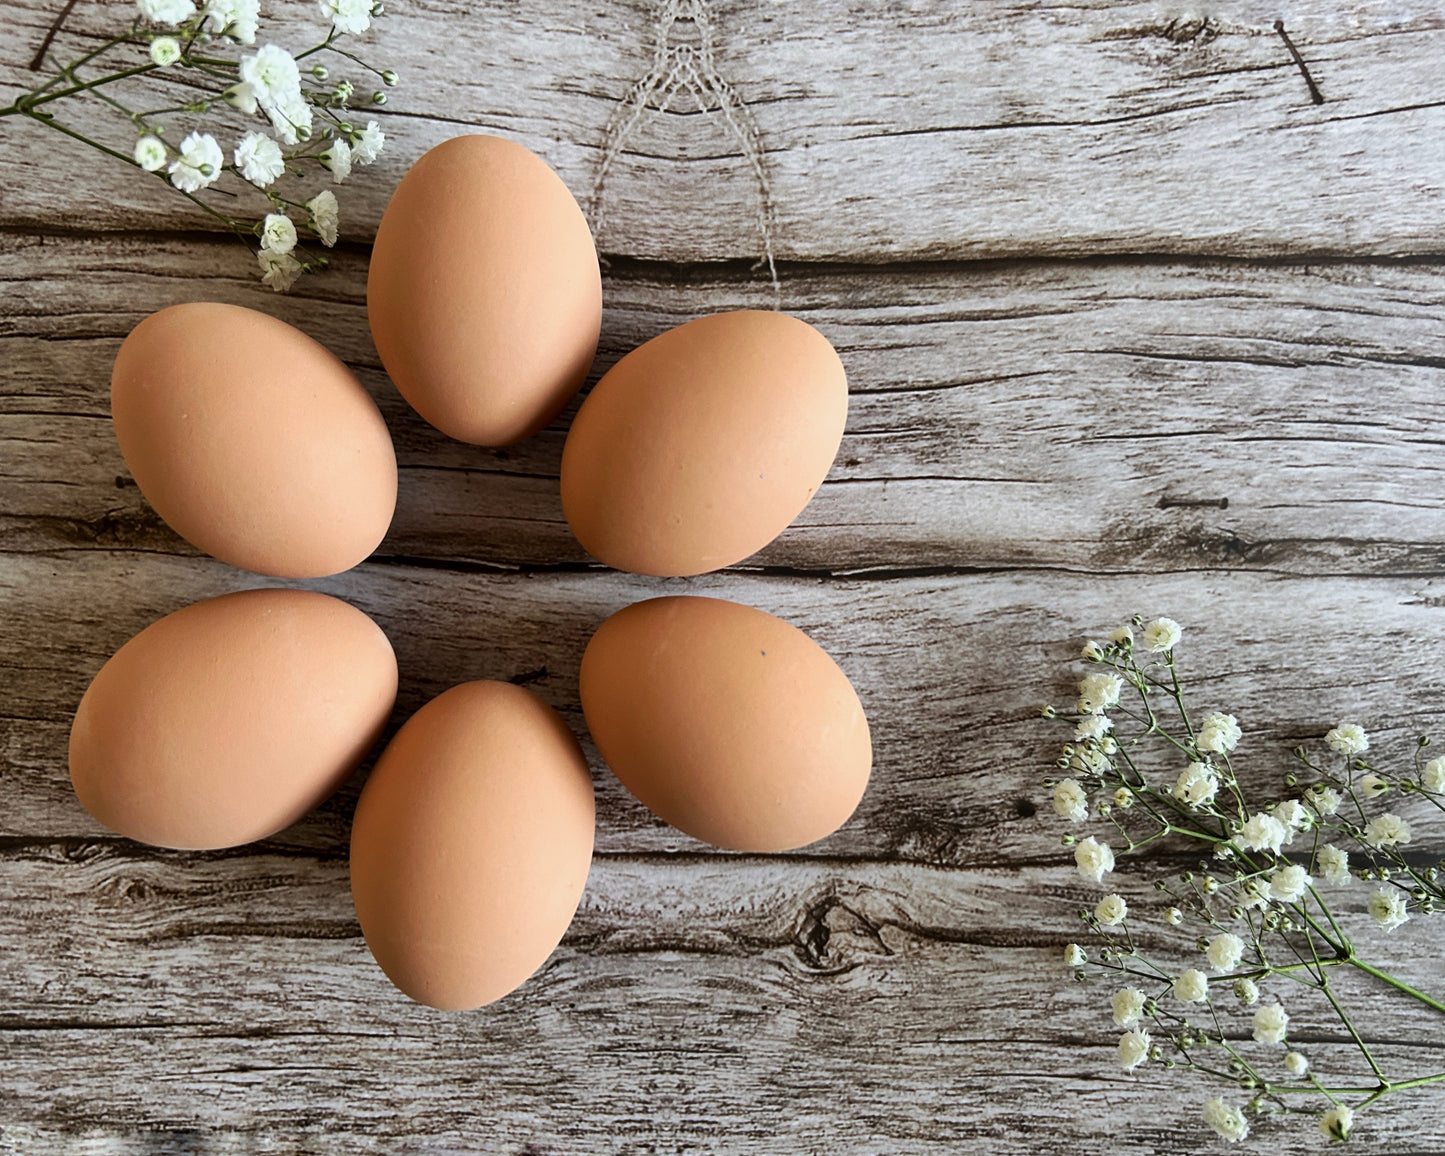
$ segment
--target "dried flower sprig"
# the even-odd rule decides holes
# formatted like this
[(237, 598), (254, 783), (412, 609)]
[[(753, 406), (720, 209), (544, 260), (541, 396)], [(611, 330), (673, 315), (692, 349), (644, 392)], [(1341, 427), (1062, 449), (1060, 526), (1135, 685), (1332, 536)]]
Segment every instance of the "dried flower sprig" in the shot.
[[(251, 51), (259, 31), (259, 0), (204, 0), (200, 10), (192, 0), (136, 0), (137, 15), (129, 26), (67, 64), (51, 60), (55, 75), (0, 110), (0, 117), (21, 115), (160, 179), (250, 244), (260, 241), (256, 256), (262, 281), (276, 291), (288, 289), (303, 272), (326, 267), (325, 253), (308, 251), (299, 243), (303, 234), (328, 249), (337, 242), (340, 210), (335, 193), (328, 186), (308, 197), (295, 186), (318, 177), (339, 186), (356, 166), (368, 164), (380, 154), (386, 137), (377, 121), (353, 114), (354, 98), (373, 108), (383, 105), (398, 76), (391, 69), (378, 69), (339, 43), (343, 37), (365, 33), (384, 9), (376, 0), (319, 0), (320, 14), (331, 24), (322, 41), (294, 55), (271, 42)], [(53, 103), (67, 99), (100, 101), (127, 122), (132, 136), (116, 147), (94, 139), (57, 118)], [(263, 121), (268, 132), (254, 128), (236, 136), (229, 161), (216, 133), (196, 126), (195, 118), (221, 113)], [(322, 55), (341, 58), (377, 78), (364, 94), (349, 80), (332, 77)], [(242, 193), (260, 191), (265, 211), (241, 212)], [(177, 145), (166, 138), (177, 117), (190, 129)], [(133, 92), (150, 82), (150, 94)]]
[[(1204, 1103), (1203, 1119), (1220, 1137), (1237, 1142), (1249, 1134), (1251, 1118), (1275, 1114), (1312, 1113), (1325, 1137), (1346, 1140), (1357, 1114), (1393, 1092), (1445, 1082), (1445, 1072), (1391, 1075), (1356, 1026), (1332, 978), (1343, 968), (1363, 973), (1431, 1015), (1445, 1016), (1445, 1001), (1421, 991), (1360, 953), (1328, 891), (1362, 880), (1376, 884), (1366, 911), (1385, 933), (1445, 907), (1445, 863), (1427, 866), (1404, 852), (1414, 837), (1409, 823), (1382, 803), (1392, 791), (1445, 812), (1445, 757), (1425, 760), (1429, 738), (1420, 738), (1410, 772), (1392, 775), (1368, 762), (1369, 735), (1357, 724), (1343, 722), (1324, 737), (1334, 761), (1295, 749), (1298, 766), (1284, 780), (1290, 794), (1266, 807), (1252, 806), (1234, 768), (1243, 730), (1232, 714), (1192, 712), (1186, 701), (1174, 655), (1184, 630), (1172, 619), (1136, 619), (1103, 642), (1084, 645), (1082, 659), (1101, 668), (1082, 678), (1072, 710), (1043, 709), (1046, 718), (1068, 720), (1074, 731), (1056, 763), (1059, 775), (1047, 780), (1056, 814), (1074, 824), (1101, 818), (1115, 833), (1107, 837), (1063, 835), (1083, 879), (1102, 886), (1121, 855), (1163, 840), (1208, 851), (1198, 868), (1154, 883), (1162, 898), (1158, 912), (1136, 913), (1121, 895), (1107, 894), (1079, 916), (1102, 943), (1093, 959), (1080, 944), (1068, 944), (1063, 958), (1080, 982), (1098, 974), (1126, 979), (1110, 1000), (1120, 1067), (1129, 1072), (1147, 1063), (1193, 1070), (1247, 1093), (1243, 1107), (1219, 1095)], [(1291, 1045), (1289, 1003), (1314, 996), (1338, 1019), (1358, 1056), (1359, 1072), (1317, 1072), (1306, 1054)], [(1197, 929), (1198, 965), (1180, 967), (1146, 955), (1136, 932), (1152, 917), (1163, 927)], [(1167, 761), (1164, 774), (1145, 761), (1161, 748)]]

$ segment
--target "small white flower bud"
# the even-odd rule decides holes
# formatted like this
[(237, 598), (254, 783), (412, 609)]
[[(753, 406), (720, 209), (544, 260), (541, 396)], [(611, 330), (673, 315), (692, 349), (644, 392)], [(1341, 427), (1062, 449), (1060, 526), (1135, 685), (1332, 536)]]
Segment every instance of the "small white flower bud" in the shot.
[(1179, 908), (1170, 906), (1165, 913), (1165, 918), (1167, 923), (1173, 926), (1179, 926), (1183, 921), (1183, 913)]
[(1290, 1076), (1297, 1079), (1302, 1077), (1308, 1072), (1309, 1066), (1308, 1060), (1303, 1054), (1296, 1051), (1291, 1051), (1284, 1057), (1284, 1067)]
[(175, 37), (164, 36), (155, 38), (150, 44), (149, 53), (152, 62), (159, 67), (167, 67), (180, 59), (182, 54), (179, 41)]
[(1064, 963), (1070, 967), (1081, 967), (1087, 962), (1087, 956), (1083, 949), (1076, 943), (1071, 943), (1066, 946), (1064, 953)]

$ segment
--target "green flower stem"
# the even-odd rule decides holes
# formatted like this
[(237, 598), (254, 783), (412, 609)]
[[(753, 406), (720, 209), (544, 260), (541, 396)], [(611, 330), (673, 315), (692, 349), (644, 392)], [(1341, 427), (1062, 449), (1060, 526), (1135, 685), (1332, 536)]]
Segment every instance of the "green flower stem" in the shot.
[(153, 63), (149, 63), (57, 91), (37, 98), (32, 94), (24, 95), (6, 109), (0, 109), (0, 115), (9, 115), (17, 113), (28, 114), (41, 105), (79, 93), (95, 89), (122, 79), (153, 72), (159, 67)]
[(1334, 995), (1326, 981), (1319, 989), (1331, 1005), (1374, 1074), (1384, 1088), (1389, 1088), (1389, 1081), (1382, 1069), (1374, 1058), (1368, 1046), (1358, 1032), (1347, 1014)]
[(133, 28), (124, 35), (113, 38), (62, 68), (58, 74), (39, 88), (33, 91), (33, 95), (41, 95), (57, 84), (68, 78), (75, 79), (75, 72), (81, 67), (119, 45), (130, 41), (134, 33)]
[(1424, 993), (1393, 976), (1356, 957), (1352, 950), (1343, 962), (1380, 980), (1438, 1012), (1445, 1013), (1445, 1003)]

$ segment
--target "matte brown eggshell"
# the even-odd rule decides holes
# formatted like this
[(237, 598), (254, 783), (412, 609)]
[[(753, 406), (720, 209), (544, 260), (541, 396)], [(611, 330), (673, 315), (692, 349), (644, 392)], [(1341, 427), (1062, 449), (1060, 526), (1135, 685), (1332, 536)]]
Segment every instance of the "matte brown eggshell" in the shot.
[(417, 161), (396, 188), (379, 225), (368, 272), (367, 304), (373, 338), (382, 362), (401, 394), (424, 419), (453, 438), (480, 445), (504, 445), (530, 436), (553, 419), (581, 386), (595, 353), (601, 322), (601, 276), (595, 249), (584, 215), (563, 182), (541, 159), (522, 146), (494, 136), (468, 134), (436, 145)]
[(826, 337), (801, 320), (776, 312), (742, 311), (706, 316), (665, 332), (625, 356), (593, 388), (571, 425), (560, 468), (563, 511), (578, 541), (599, 561), (619, 569), (657, 576), (693, 575), (733, 565), (766, 546), (796, 518), (822, 483), (837, 452), (846, 423), (848, 394), (844, 368)]
[(155, 622), (123, 646), (101, 669), (82, 698), (71, 728), (69, 755), (72, 784), (83, 807), (105, 826), (141, 842), (180, 849), (212, 849), (246, 844), (285, 829), (330, 795), (354, 769), (378, 737), (393, 706), (399, 679), (394, 653), (383, 631), (366, 614), (335, 598), (309, 591), (270, 589), (234, 593), (187, 606)]
[(581, 666), (580, 697), (588, 726), (601, 755), (628, 790), (662, 819), (702, 841), (739, 851), (772, 852), (802, 847), (835, 831), (853, 813), (867, 786), (872, 758), (869, 728), (860, 703), (846, 675), (818, 645), (790, 624), (754, 608), (718, 599), (685, 596), (659, 598), (631, 605), (607, 619), (588, 643)]
[(392, 739), (367, 781), (356, 810), (351, 841), (352, 892), (360, 925), (375, 959), (395, 985), (414, 1000), (443, 1010), (467, 1009), (495, 1001), (525, 982), (560, 942), (579, 904), (590, 866), (595, 820), (592, 782), (579, 745), (558, 714), (529, 691), (506, 683), (483, 681), (455, 686), (423, 706)]
[(113, 368), (111, 398), (115, 432), (123, 455), (142, 493), (165, 521), (186, 540), (224, 562), (259, 573), (296, 578), (319, 577), (349, 569), (371, 554), (387, 532), (397, 500), (397, 467), (389, 432), (372, 398), (341, 361), (309, 336), (266, 314), (227, 304), (194, 303), (168, 307), (144, 319), (123, 342)]

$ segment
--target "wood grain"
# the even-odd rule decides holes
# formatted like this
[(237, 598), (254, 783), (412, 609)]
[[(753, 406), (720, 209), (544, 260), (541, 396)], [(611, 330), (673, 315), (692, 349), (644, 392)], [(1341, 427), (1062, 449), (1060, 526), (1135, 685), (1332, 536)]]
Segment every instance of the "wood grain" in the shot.
[[(971, 866), (1066, 858), (1041, 784), (1068, 729), (1036, 717), (1043, 702), (1067, 703), (1084, 666), (1077, 662), (1081, 628), (1100, 635), (1135, 611), (1170, 613), (1191, 628), (1181, 660), (1194, 677), (1199, 708), (1232, 710), (1249, 732), (1243, 762), (1253, 784), (1277, 794), (1292, 746), (1318, 738), (1344, 716), (1364, 720), (1384, 761), (1408, 766), (1416, 733), (1439, 727), (1445, 626), (1441, 581), (1426, 579), (1289, 578), (1245, 572), (1080, 577), (1046, 571), (881, 580), (800, 580), (792, 577), (724, 574), (689, 580), (653, 580), (609, 572), (508, 575), (369, 563), (348, 574), (307, 585), (347, 598), (378, 620), (397, 648), (403, 686), (397, 721), (456, 681), (525, 678), (586, 739), (576, 695), (577, 670), (587, 639), (606, 616), (632, 601), (664, 593), (688, 592), (731, 598), (778, 614), (810, 634), (837, 659), (858, 690), (873, 731), (875, 766), (870, 788), (854, 819), (807, 854)], [(14, 792), (0, 832), (12, 838), (100, 838), (104, 833), (70, 797), (65, 769), (65, 737), (71, 713), (96, 669), (130, 636), (166, 612), (224, 591), (269, 583), (207, 559), (92, 551), (74, 554), (3, 557), (0, 585), (10, 649), (0, 659), (10, 744), (26, 790)], [(587, 743), (599, 796), (598, 848), (607, 853), (707, 850), (657, 821), (622, 790)], [(356, 783), (277, 840), (283, 846), (343, 855)], [(1179, 767), (1161, 755), (1157, 771), (1172, 778)], [(1328, 663), (1300, 659), (1329, 653)]]
[[(366, 42), (404, 81), (381, 113), (389, 149), (341, 189), (344, 240), (333, 268), (277, 298), (256, 285), (253, 256), (167, 190), (16, 119), (0, 119), (0, 390), (0, 1148), (3, 1153), (791, 1153), (1156, 1153), (1206, 1150), (1199, 1105), (1218, 1089), (1178, 1072), (1119, 1073), (1104, 984), (1071, 985), (1059, 959), (1097, 893), (1073, 871), (1042, 782), (1068, 728), (1036, 713), (1071, 696), (1079, 643), (1135, 612), (1172, 614), (1188, 627), (1180, 658), (1203, 707), (1235, 711), (1246, 731), (1239, 762), (1250, 790), (1278, 793), (1290, 749), (1346, 717), (1366, 724), (1382, 764), (1401, 765), (1442, 718), (1445, 388), (1445, 19), (1436, 3), (1307, 3), (1269, 14), (1232, 0), (1195, 15), (1148, 2), (770, 5), (757, 0), (552, 0), (535, 4), (399, 3)], [(77, 806), (65, 773), (68, 721), (90, 677), (122, 642), (165, 612), (232, 589), (271, 584), (195, 554), (151, 513), (119, 458), (107, 420), (109, 367), (123, 334), (155, 308), (201, 298), (263, 308), (321, 339), (351, 365), (383, 407), (403, 467), (399, 514), (380, 555), (351, 573), (313, 584), (373, 614), (397, 646), (403, 683), (393, 727), (430, 696), (469, 677), (519, 679), (559, 709), (586, 746), (598, 795), (598, 854), (577, 921), (542, 972), (492, 1010), (441, 1016), (404, 1001), (375, 968), (358, 933), (346, 878), (349, 817), (366, 769), (305, 820), (260, 845), (212, 855), (153, 851), (106, 833)], [(741, 568), (695, 580), (654, 581), (595, 568), (565, 531), (555, 480), (568, 415), (525, 445), (494, 452), (448, 442), (404, 407), (379, 368), (364, 319), (365, 243), (397, 178), (433, 142), (469, 130), (503, 132), (542, 153), (586, 204), (607, 260), (600, 372), (643, 339), (712, 309), (779, 306), (816, 324), (840, 348), (852, 386), (849, 427), (833, 473), (797, 525)], [(575, 672), (590, 631), (629, 601), (679, 591), (734, 598), (783, 616), (820, 641), (855, 682), (873, 726), (876, 771), (859, 813), (829, 840), (785, 857), (722, 855), (661, 825), (623, 791), (586, 741)], [(1348, 974), (1339, 989), (1392, 1073), (1445, 1067), (1439, 1027)], [(1421, 1089), (1363, 1117), (1353, 1150), (1385, 1154), (1445, 1150), (1445, 1100)], [(1388, 937), (1369, 924), (1363, 884), (1339, 898), (1360, 948), (1438, 993), (1438, 925), (1419, 917)], [(1188, 863), (1167, 847), (1116, 875), (1151, 950), (1193, 961), (1194, 945), (1161, 924), (1149, 879)], [(51, 0), (13, 0), (0, 46), (0, 105), (10, 99), (57, 8)], [(1355, 1053), (1321, 1009), (1293, 992), (1294, 1039), (1321, 1073), (1357, 1072)], [(266, 3), (267, 36), (295, 48), (319, 25), (311, 0)], [(1313, 1121), (1258, 1122), (1248, 1146), (1263, 1156), (1314, 1149)], [(91, 42), (124, 6), (79, 3), (56, 51)], [(1403, 802), (1421, 863), (1445, 853), (1440, 827)], [(1272, 22), (1281, 14), (1326, 99), (1317, 107)], [(117, 131), (94, 101), (67, 112), (83, 128)]]
[[(1026, 0), (978, 5), (805, 4), (551, 0), (544, 6), (410, 2), (366, 36), (365, 51), (404, 79), (378, 118), (392, 141), (381, 164), (342, 189), (345, 237), (369, 238), (395, 180), (428, 147), (461, 131), (499, 131), (539, 151), (594, 212), (604, 252), (661, 260), (779, 259), (867, 261), (1152, 252), (1277, 256), (1440, 254), (1445, 203), (1445, 80), (1437, 65), (1445, 46), (1445, 22), (1436, 3), (1292, 5), (1288, 26), (1327, 98), (1317, 107), (1269, 16), (1234, 0), (1195, 20), (1148, 2), (1041, 7)], [(159, 184), (124, 173), (103, 177), (108, 196), (71, 174), (113, 163), (17, 117), (0, 128), (0, 167), (29, 176), (0, 195), (0, 222), (40, 227), (209, 228), (208, 219)], [(16, 0), (0, 58), (0, 98), (33, 83), (25, 67), (54, 15), (50, 0)], [(294, 2), (267, 6), (266, 35), (297, 51), (320, 38), (314, 4)], [(49, 106), (72, 125), (131, 150), (130, 126), (98, 102), (81, 98)], [(65, 55), (111, 24), (102, 6), (79, 7), (54, 51)], [(616, 117), (628, 94), (640, 94), (635, 116)], [(651, 72), (672, 80), (648, 86)]]
[[(4, 856), (13, 897), (0, 914), (0, 939), (44, 946), (40, 959), (7, 961), (7, 985), (27, 1009), (4, 1017), (12, 1071), (2, 1104), (70, 1127), (39, 1135), (40, 1147), (89, 1135), (162, 1145), (168, 1132), (192, 1133), (211, 1151), (451, 1151), (600, 1152), (642, 1150), (949, 1152), (971, 1144), (1006, 1153), (1038, 1151), (1046, 1137), (1059, 1144), (1103, 1143), (1122, 1154), (1196, 1148), (1204, 1086), (1181, 1075), (1123, 1077), (1113, 1067), (1108, 983), (1080, 988), (1060, 981), (1062, 932), (1039, 930), (1039, 916), (1064, 930), (1085, 892), (1074, 875), (1053, 870), (943, 871), (896, 865), (796, 863), (783, 859), (602, 858), (568, 940), (534, 981), (489, 1011), (456, 1015), (431, 1014), (395, 994), (370, 964), (351, 915), (343, 862), (282, 855), (166, 855), (82, 842)], [(1439, 1061), (1439, 1039), (1386, 1003), (1370, 1011), (1370, 1041), (1393, 1070), (1412, 1073)], [(1348, 1074), (1359, 1064), (1309, 1001), (1285, 987), (1300, 1042), (1320, 1072)], [(1409, 1116), (1424, 1103), (1418, 1094), (1373, 1126), (1364, 1150), (1445, 1142), (1437, 1114)], [(1379, 950), (1429, 972), (1430, 932), (1409, 925)], [(1262, 1126), (1261, 1148), (1295, 1151), (1296, 1123)], [(1342, 976), (1341, 999), (1360, 999), (1361, 986)], [(1152, 947), (1168, 947), (1168, 937), (1146, 929)], [(112, 1079), (118, 1054), (130, 1079)]]
[[(840, 349), (853, 390), (848, 431), (828, 481), (794, 526), (745, 566), (811, 574), (1045, 567), (1084, 571), (1239, 568), (1292, 573), (1423, 574), (1438, 571), (1445, 548), (1441, 467), (1427, 450), (1445, 441), (1445, 265), (1272, 265), (1246, 262), (1106, 262), (937, 267), (899, 272), (784, 270), (778, 304), (818, 326)], [(322, 339), (363, 376), (394, 430), (402, 472), (400, 509), (381, 553), (393, 558), (506, 567), (581, 566), (588, 561), (562, 519), (556, 476), (570, 410), (539, 438), (500, 452), (461, 445), (428, 428), (401, 400), (380, 370), (364, 319), (364, 262), (351, 254), (292, 298), (257, 291), (240, 246), (106, 237), (34, 239), (0, 238), (0, 353), (10, 368), (0, 388), (0, 546), (19, 551), (90, 548), (188, 552), (135, 490), (108, 428), (108, 376), (120, 338), (148, 312), (180, 300), (215, 299), (262, 307)], [(710, 310), (771, 305), (753, 278), (701, 273), (682, 282), (647, 264), (610, 274), (599, 371), (663, 328)], [(197, 260), (213, 275), (180, 276)]]

